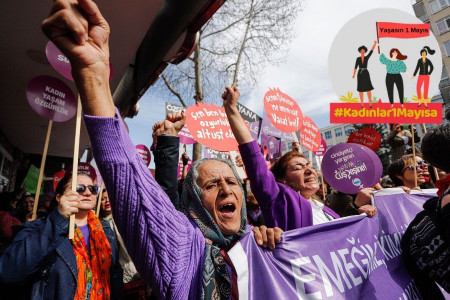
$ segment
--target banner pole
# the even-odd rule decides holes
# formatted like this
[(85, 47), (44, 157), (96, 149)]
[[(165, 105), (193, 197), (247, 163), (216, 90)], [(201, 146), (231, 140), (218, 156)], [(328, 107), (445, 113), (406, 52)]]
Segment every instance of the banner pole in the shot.
[(326, 191), (324, 179), (322, 169), (322, 158), (323, 157), (319, 156), (319, 167), (320, 173), (322, 184), (323, 200), (325, 203), (326, 199)]
[[(439, 175), (437, 169), (433, 166), (432, 166), (434, 174), (435, 174), (436, 181), (439, 180), (440, 180)], [(426, 135), (427, 131), (426, 127), (424, 123), (422, 123), (423, 131)]]
[(380, 47), (379, 42), (378, 27), (378, 22), (376, 22), (376, 26), (377, 38), (377, 42), (378, 54), (380, 54)]
[(50, 137), (51, 133), (53, 120), (49, 120), (46, 136), (41, 162), (38, 180), (36, 190), (35, 197), (32, 214), (32, 220), (35, 220), (37, 217), (37, 213), (36, 215), (39, 199), (41, 186), (45, 167), (46, 159)]
[[(77, 179), (78, 168), (79, 146), (80, 133), (81, 119), (81, 102), (79, 94), (78, 96), (77, 110), (76, 119), (75, 133), (74, 152), (73, 160), (72, 177), (72, 185), (71, 187), (73, 191), (76, 191)], [(74, 237), (75, 216), (76, 215), (72, 214), (69, 219), (69, 239), (73, 239)]]
[(414, 124), (411, 124), (412, 142), (413, 154), (414, 172), (415, 185), (416, 187), (418, 186), (417, 175), (417, 165), (416, 161), (415, 146), (415, 139), (414, 137), (415, 133)]
[(101, 204), (100, 206), (103, 193), (104, 186), (104, 182), (102, 179), (102, 184), (101, 182), (99, 197), (97, 203), (96, 212), (96, 216), (99, 217), (100, 210)]

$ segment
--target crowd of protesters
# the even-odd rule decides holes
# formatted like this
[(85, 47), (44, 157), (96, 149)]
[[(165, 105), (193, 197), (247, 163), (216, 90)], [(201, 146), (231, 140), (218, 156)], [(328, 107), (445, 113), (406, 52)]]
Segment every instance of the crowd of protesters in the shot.
[[(442, 125), (432, 129), (424, 136), (421, 146), (411, 154), (412, 136), (410, 131), (398, 124), (392, 124), (388, 142), (391, 146), (394, 159), (380, 182), (353, 195), (342, 193), (319, 181), (318, 173), (294, 143), (292, 149), (277, 159), (269, 168), (257, 142), (252, 137), (237, 108), (240, 93), (237, 87), (226, 87), (222, 95), (224, 108), (234, 135), (239, 145), (240, 154), (235, 161), (223, 159), (203, 159), (195, 161), (187, 172), (188, 156), (186, 152), (181, 155), (183, 164), (182, 179), (177, 178), (180, 146), (178, 135), (186, 120), (184, 112), (171, 114), (153, 126), (153, 153), (155, 165), (154, 178), (142, 162), (113, 103), (109, 87), (109, 27), (95, 3), (89, 0), (79, 0), (78, 5), (63, 0), (54, 2), (51, 14), (43, 23), (43, 31), (71, 61), (73, 76), (81, 97), (85, 122), (90, 138), (95, 159), (107, 187), (101, 191), (90, 177), (82, 173), (76, 174), (76, 191), (71, 190), (72, 174), (67, 174), (57, 185), (53, 199), (43, 195), (38, 200), (37, 220), (31, 221), (35, 197), (23, 190), (18, 193), (2, 193), (0, 200), (0, 292), (9, 299), (143, 299), (157, 298), (190, 299), (238, 299), (237, 274), (226, 252), (247, 233), (253, 231), (256, 244), (273, 251), (285, 231), (326, 223), (342, 217), (364, 214), (371, 218), (378, 212), (371, 199), (377, 190), (393, 187), (402, 188), (407, 194), (412, 190), (438, 188), (438, 196), (427, 201), (423, 210), (409, 226), (403, 238), (402, 247), (405, 264), (424, 298), (430, 297), (439, 299), (443, 297), (435, 282), (450, 293), (450, 246), (449, 241), (450, 203), (450, 124)], [(71, 241), (68, 237), (70, 215), (75, 215), (75, 237)], [(436, 240), (446, 246), (433, 253), (425, 249)], [(248, 179), (239, 178), (236, 166), (245, 168)], [(93, 213), (98, 201), (101, 201), (99, 215)]]

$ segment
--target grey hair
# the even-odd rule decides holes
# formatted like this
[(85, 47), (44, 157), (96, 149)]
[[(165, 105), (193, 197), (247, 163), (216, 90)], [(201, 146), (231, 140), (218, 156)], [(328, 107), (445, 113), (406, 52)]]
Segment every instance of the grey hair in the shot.
[(211, 160), (223, 162), (229, 166), (233, 172), (244, 195), (245, 195), (244, 189), (242, 185), (241, 179), (238, 174), (236, 169), (232, 162), (228, 160), (216, 158), (203, 158), (205, 159), (198, 160), (192, 165), (188, 173), (192, 173), (192, 182), (194, 189), (201, 199), (203, 198), (203, 190), (198, 186), (197, 181), (199, 176), (198, 169), (200, 165), (207, 161)]

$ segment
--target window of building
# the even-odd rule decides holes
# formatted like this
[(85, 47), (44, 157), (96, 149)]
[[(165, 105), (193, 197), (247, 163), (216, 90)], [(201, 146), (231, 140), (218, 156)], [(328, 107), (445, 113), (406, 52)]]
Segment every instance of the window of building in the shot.
[(335, 136), (338, 137), (343, 135), (342, 128), (336, 128), (335, 131)]
[(326, 131), (325, 134), (325, 139), (331, 139), (332, 137), (331, 131)]
[(438, 30), (439, 34), (442, 34), (446, 32), (450, 29), (450, 16), (447, 17), (442, 19), (436, 22), (436, 26)]
[(346, 135), (350, 135), (354, 130), (353, 126), (349, 125), (346, 125), (344, 128), (345, 133)]
[(443, 9), (449, 5), (448, 0), (432, 0), (434, 1), (430, 1), (429, 4), (431, 12), (434, 14), (438, 12)]
[(445, 49), (447, 57), (448, 56), (450, 56), (450, 40), (449, 40), (445, 42), (444, 41), (443, 45)]

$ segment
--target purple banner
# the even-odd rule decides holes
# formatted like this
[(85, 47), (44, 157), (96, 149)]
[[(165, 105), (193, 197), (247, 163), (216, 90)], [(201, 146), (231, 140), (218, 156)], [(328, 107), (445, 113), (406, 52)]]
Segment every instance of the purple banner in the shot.
[(374, 203), (379, 212), (372, 218), (368, 218), (364, 215), (345, 218), (318, 225), (285, 232), (282, 241), (272, 252), (257, 246), (252, 233), (245, 236), (228, 252), (238, 275), (239, 299), (420, 299), (418, 291), (402, 261), (400, 244), (402, 236), (409, 223), (421, 209), (424, 202), (435, 195), (435, 190), (426, 190), (422, 193), (407, 195), (400, 189), (386, 189), (375, 194)]

